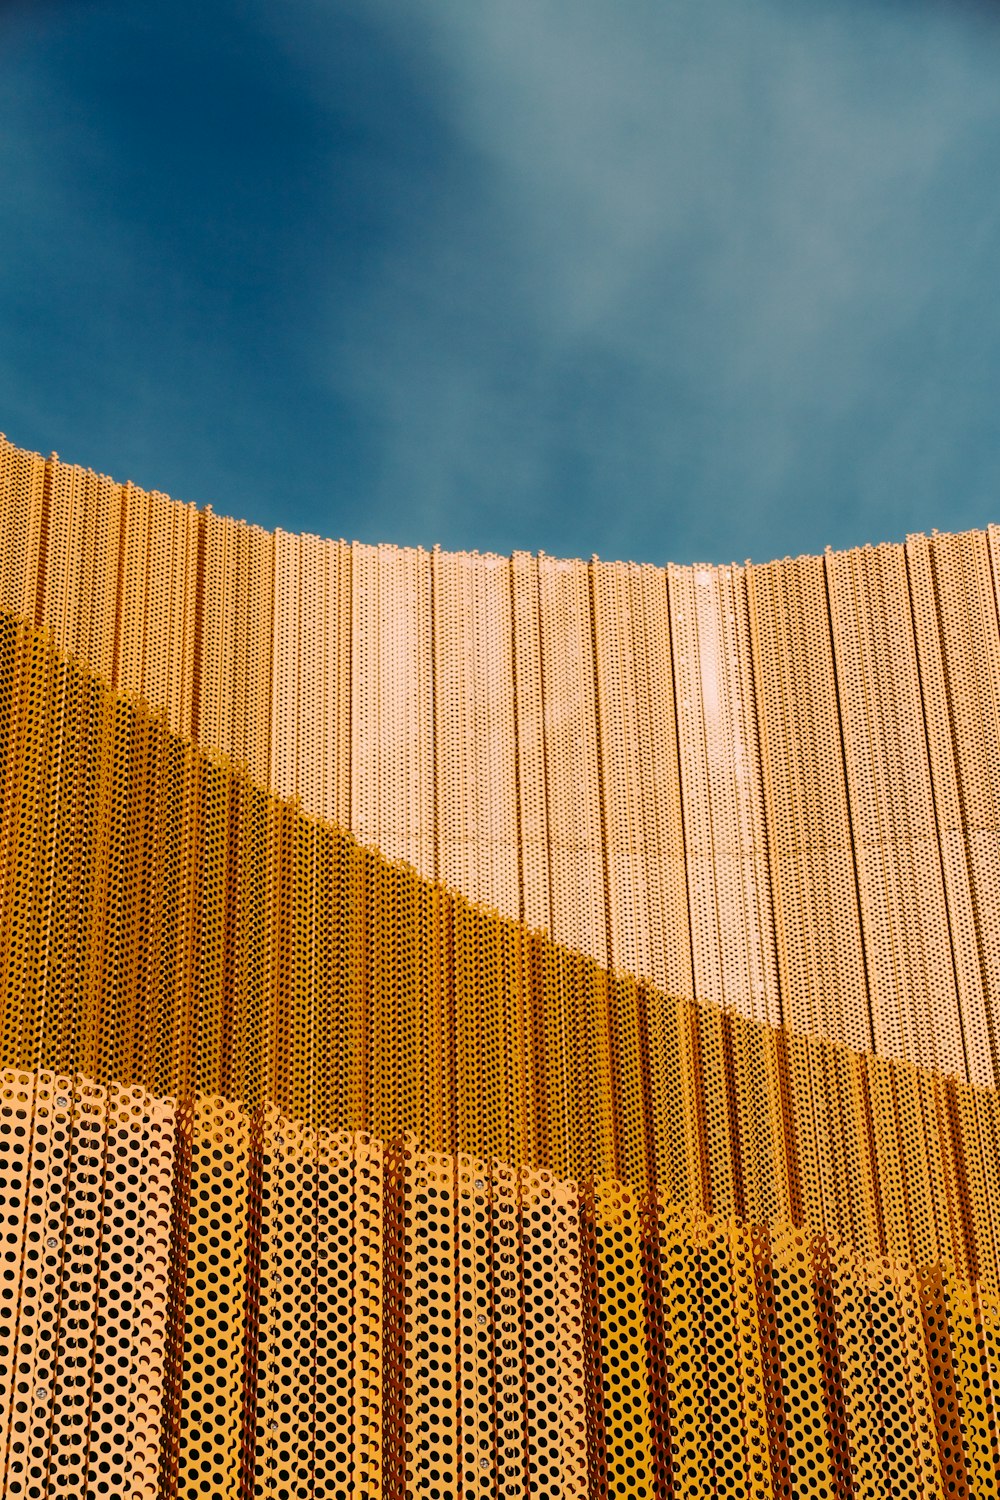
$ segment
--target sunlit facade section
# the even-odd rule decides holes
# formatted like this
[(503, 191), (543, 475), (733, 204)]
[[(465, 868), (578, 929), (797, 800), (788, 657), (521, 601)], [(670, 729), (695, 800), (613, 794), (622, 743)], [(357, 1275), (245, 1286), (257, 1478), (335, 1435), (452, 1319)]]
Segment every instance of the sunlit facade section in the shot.
[(0, 1496), (35, 1497), (580, 1497), (990, 1496), (1000, 1487), (1000, 1128), (995, 1035), (1000, 963), (1000, 531), (940, 537), (766, 564), (686, 567), (453, 554), (270, 533), (1, 444), (0, 478)]

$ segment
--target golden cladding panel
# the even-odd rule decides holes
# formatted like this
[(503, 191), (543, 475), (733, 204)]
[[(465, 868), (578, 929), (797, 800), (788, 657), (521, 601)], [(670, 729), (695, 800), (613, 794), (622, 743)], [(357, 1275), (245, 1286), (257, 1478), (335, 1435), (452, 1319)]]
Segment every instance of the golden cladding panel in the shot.
[(49, 521), (36, 617), (38, 623), (52, 630), (56, 640), (74, 643), (79, 656), (104, 677), (112, 679), (115, 667), (115, 640), (119, 582), (118, 573), (121, 500), (120, 489), (111, 479), (59, 463), (50, 468), (48, 506)]
[(680, 773), (686, 849), (695, 994), (717, 1003), (733, 1006), (749, 1016), (778, 1024), (780, 1009), (756, 714), (749, 649), (749, 622), (743, 569), (698, 567), (668, 567), (673, 655), (680, 743)]
[(377, 844), (387, 857), (405, 859), (422, 875), (433, 879), (436, 874), (431, 576), (431, 554), (388, 546), (370, 547), (354, 544), (352, 551), (352, 596), (355, 627), (352, 643), (351, 746), (351, 816), (353, 829), (363, 843)]
[(968, 1074), (973, 1081), (993, 1086), (995, 1073), (988, 1021), (989, 1002), (982, 961), (980, 929), (976, 914), (974, 889), (967, 854), (959, 776), (953, 746), (943, 644), (939, 628), (935, 582), (931, 566), (930, 543), (926, 537), (910, 537), (906, 544), (907, 566), (940, 851), (950, 924), (952, 950), (965, 1039)]
[(173, 1253), (170, 1222), (175, 1146), (175, 1112), (172, 1101), (157, 1101), (134, 1088), (100, 1087), (83, 1078), (5, 1069), (0, 1072), (0, 1152), (3, 1158), (5, 1264), (0, 1283), (0, 1312), (7, 1377), (0, 1386), (0, 1445), (4, 1496), (107, 1494), (141, 1500), (157, 1496), (161, 1461), (170, 1260)]
[[(314, 1442), (313, 1408), (317, 1398), (316, 1359), (318, 1302), (319, 1241), (317, 1220), (321, 1164), (317, 1134), (267, 1111), (251, 1139), (251, 1181), (256, 1191), (248, 1212), (258, 1225), (256, 1256), (252, 1251), (247, 1275), (254, 1292), (248, 1343), (253, 1357), (256, 1392), (252, 1422), (254, 1441), (254, 1476), (265, 1494), (278, 1494), (283, 1487), (299, 1493), (311, 1491)], [(342, 1327), (347, 1321), (342, 1299), (334, 1296), (322, 1314)], [(331, 1250), (337, 1245), (336, 1228), (349, 1228), (350, 1214), (337, 1204), (339, 1223), (333, 1228)], [(346, 1423), (334, 1404), (331, 1436)]]
[(941, 1256), (996, 1276), (997, 1130), (989, 1091), (944, 1076), (677, 997), (574, 953), (466, 901), (254, 786), (245, 773), (169, 734), (162, 720), (58, 657), (40, 634), (9, 619), (0, 630), (0, 679), (7, 697), (0, 846), (5, 904), (0, 939), (3, 1061), (11, 1067), (46, 1067), (137, 1083), (156, 1096), (223, 1093), (252, 1111), (267, 1101), (318, 1126), (367, 1130), (391, 1140), (410, 1130), (429, 1147), (550, 1167), (568, 1178), (618, 1177), (644, 1189), (659, 1181), (675, 1199), (716, 1212), (813, 1223), (877, 1254)]
[(879, 1052), (965, 1077), (965, 1057), (924, 722), (915, 641), (912, 629), (904, 548), (883, 546), (827, 556), (832, 621), (875, 1048)]
[[(208, 509), (201, 524), (201, 588), (214, 602), (207, 614), (200, 608), (196, 666), (196, 699), (193, 712), (192, 736), (202, 744), (213, 746), (239, 760), (247, 758), (235, 750), (237, 697), (242, 717), (247, 717), (248, 673), (237, 669), (237, 619), (243, 613), (238, 598), (239, 556), (245, 528), (229, 518), (217, 517)], [(266, 781), (268, 773), (266, 759), (262, 780)], [(267, 695), (270, 687), (268, 670)]]
[[(0, 603), (3, 609), (35, 621), (45, 512), (47, 466), (41, 456), (17, 448), (0, 435), (0, 584)], [(71, 648), (72, 642), (59, 642)]]
[(555, 940), (605, 963), (607, 957), (607, 914), (600, 786), (592, 620), (589, 568), (583, 563), (541, 557), (538, 563), (550, 883), (551, 933)]
[(871, 1029), (839, 718), (839, 713), (823, 559), (801, 558), (746, 569), (779, 969), (784, 1021), (797, 1032), (822, 1034), (863, 1051), (871, 1045)]
[[(0, 1389), (0, 1418), (7, 1436), (5, 1494), (104, 1492), (132, 1496), (261, 1493), (424, 1493), (460, 1477), (464, 1493), (635, 1494), (667, 1484), (670, 1493), (700, 1497), (713, 1482), (725, 1494), (881, 1494), (899, 1480), (913, 1493), (993, 1494), (996, 1481), (994, 1381), (1000, 1317), (997, 1297), (944, 1262), (866, 1256), (833, 1235), (788, 1224), (708, 1216), (660, 1195), (601, 1178), (589, 1187), (495, 1161), (425, 1151), (412, 1137), (391, 1148), (371, 1138), (310, 1128), (267, 1105), (252, 1115), (220, 1099), (203, 1099), (178, 1111), (136, 1090), (8, 1069), (0, 1093), (5, 1243), (18, 1253), (0, 1280), (0, 1323), (20, 1379)], [(167, 1304), (171, 1267), (177, 1303)]]
[(996, 531), (755, 567), (663, 569), (371, 548), (263, 532), (0, 444), (0, 706), (0, 1154), (1, 1494), (14, 1496), (573, 1495), (996, 1495), (1000, 1332), (1000, 1110), (994, 1090), (1000, 667)]
[(208, 508), (201, 518), (199, 578), (195, 647), (195, 699), (192, 711), (193, 737), (202, 744), (222, 751), (248, 767), (253, 778), (266, 786), (270, 781), (272, 694), (272, 622), (275, 538), (259, 528), (216, 515)]
[[(174, 730), (246, 764), (254, 777), (418, 869), (615, 967), (680, 992), (954, 1071), (986, 1085), (995, 1082), (994, 994), (1000, 972), (995, 864), (1000, 726), (995, 534), (910, 539), (906, 549), (865, 550), (750, 568), (670, 569), (375, 548), (268, 533), (0, 442), (3, 601), (120, 688), (142, 694)], [(666, 591), (676, 619), (662, 619)]]
[(634, 1195), (617, 1184), (601, 1184), (595, 1194), (594, 1230), (604, 1438), (608, 1467), (608, 1492), (623, 1497), (654, 1490), (654, 1477), (648, 1368), (635, 1356), (645, 1341), (645, 1313), (642, 1285), (642, 1255), (639, 1206)]
[(588, 1459), (585, 1361), (588, 1352), (584, 1320), (582, 1248), (577, 1184), (560, 1182), (547, 1173), (525, 1173), (521, 1191), (521, 1252), (523, 1269), (524, 1381), (527, 1468), (531, 1489), (550, 1493), (558, 1489), (572, 1497), (588, 1495)]
[(540, 643), (538, 560), (524, 553), (514, 553), (511, 560), (513, 647), (517, 756), (518, 807), (521, 875), (521, 902), (519, 915), (529, 928), (550, 931), (550, 883), (547, 796), (545, 773), (545, 740)]
[[(192, 733), (197, 622), (199, 516), (194, 506), (180, 504), (157, 492), (145, 492), (128, 483), (121, 488), (120, 523), (114, 522), (109, 543), (118, 530), (118, 587), (113, 680), (123, 690), (142, 694), (153, 706), (165, 713), (176, 733)], [(78, 627), (61, 640), (65, 647), (79, 653), (83, 645)]]
[(274, 652), (271, 682), (272, 738), (270, 757), (271, 785), (281, 795), (298, 798), (308, 810), (346, 825), (351, 820), (349, 791), (351, 702), (350, 683), (351, 551), (344, 543), (279, 532), (275, 535)]
[(183, 1311), (183, 1392), (179, 1407), (176, 1494), (185, 1499), (207, 1493), (223, 1496), (236, 1495), (242, 1459), (244, 1340), (248, 1312), (247, 1245), (250, 1131), (246, 1113), (221, 1098), (201, 1098), (194, 1107), (190, 1157), (190, 1203), (186, 1242), (186, 1284)]
[(248, 1238), (244, 1433), (246, 1470), (268, 1495), (286, 1491), (365, 1495), (379, 1492), (383, 1476), (383, 1392), (385, 1215), (384, 1210), (385, 1151), (365, 1139), (311, 1130), (267, 1107), (252, 1122)]
[(295, 796), (297, 791), (300, 673), (300, 610), (302, 547), (303, 538), (279, 530), (275, 536), (275, 578), (273, 634), (274, 642), (274, 657), (272, 669), (272, 707), (271, 784), (285, 796)]
[(680, 790), (677, 778), (677, 733), (673, 710), (666, 589), (662, 570), (625, 564), (607, 564), (593, 561), (592, 576), (602, 800), (605, 814), (608, 909), (612, 965), (676, 992), (690, 993), (692, 983)]
[(436, 549), (433, 555), (435, 766), (438, 828), (438, 877), (471, 898), (510, 916), (520, 916), (515, 700), (513, 667), (511, 566), (508, 558), (446, 553)]
[(995, 594), (987, 539), (981, 532), (956, 536), (910, 537), (907, 547), (932, 770), (962, 1007), (969, 1076), (987, 1083), (996, 1084), (997, 1048), (993, 1013), (1000, 979), (1000, 896), (997, 889), (997, 841), (1000, 828), (1000, 667)]

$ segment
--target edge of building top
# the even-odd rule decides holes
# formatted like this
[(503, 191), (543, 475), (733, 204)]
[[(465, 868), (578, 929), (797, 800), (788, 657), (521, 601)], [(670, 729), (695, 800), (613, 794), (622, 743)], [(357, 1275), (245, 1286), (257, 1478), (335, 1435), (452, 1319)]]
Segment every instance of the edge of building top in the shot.
[(826, 544), (821, 550), (757, 559), (750, 558), (721, 562), (698, 558), (683, 562), (674, 559), (606, 558), (595, 552), (588, 558), (549, 554), (544, 549), (514, 548), (510, 554), (475, 548), (445, 548), (439, 543), (409, 545), (386, 540), (370, 542), (305, 530), (289, 530), (280, 526), (269, 527), (217, 508), (214, 503), (180, 499), (164, 490), (137, 484), (133, 479), (120, 480), (112, 474), (64, 458), (54, 450), (46, 457), (36, 450), (21, 446), (0, 430), (0, 443), (42, 463), (60, 463), (96, 480), (162, 497), (199, 515), (210, 516), (267, 536), (292, 536), (347, 546), (362, 546), (428, 555), (441, 552), (452, 556), (501, 561), (524, 555), (570, 564), (593, 562), (666, 570), (671, 568), (718, 569), (745, 567), (765, 567), (775, 563), (787, 563), (858, 552), (877, 552), (883, 549), (901, 547), (907, 542), (919, 539), (986, 534), (999, 523), (992, 521), (954, 531), (907, 531), (902, 539), (883, 538), (839, 548)]

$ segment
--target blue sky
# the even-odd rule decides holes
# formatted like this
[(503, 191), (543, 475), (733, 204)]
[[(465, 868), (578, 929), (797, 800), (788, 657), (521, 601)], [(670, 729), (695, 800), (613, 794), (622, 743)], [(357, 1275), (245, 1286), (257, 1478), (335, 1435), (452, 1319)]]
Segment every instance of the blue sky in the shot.
[(762, 558), (1000, 520), (1000, 8), (967, 0), (504, 0), (174, 0), (164, 7), (102, 0), (0, 0), (0, 426), (13, 441), (266, 524), (370, 541), (677, 561)]

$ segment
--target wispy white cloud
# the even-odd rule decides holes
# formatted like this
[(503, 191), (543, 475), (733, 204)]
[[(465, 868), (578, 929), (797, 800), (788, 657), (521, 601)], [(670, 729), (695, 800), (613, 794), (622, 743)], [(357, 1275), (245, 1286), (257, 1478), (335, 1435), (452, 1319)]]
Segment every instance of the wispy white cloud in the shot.
[(0, 13), (0, 232), (5, 252), (0, 275), (0, 420), (13, 436), (262, 521), (369, 539), (664, 558), (764, 556), (989, 519), (1000, 487), (1000, 299), (995, 295), (1000, 252), (1000, 10), (952, 0), (435, 0), (216, 0), (143, 10), (115, 0), (53, 4)]
[[(566, 545), (567, 527), (582, 549), (718, 555), (846, 541), (927, 523), (926, 510), (954, 499), (923, 490), (962, 482), (956, 455), (995, 398), (1000, 326), (991, 289), (1000, 240), (988, 166), (1000, 145), (1000, 41), (989, 17), (949, 6), (729, 0), (607, 1), (508, 0), (478, 7), (463, 0), (356, 0), (357, 10), (410, 59), (466, 153), (464, 170), (429, 200), (418, 232), (376, 259), (346, 326), (342, 307), (328, 310), (338, 332), (327, 375), (378, 421), (382, 435), (374, 512), (389, 525), (398, 502), (428, 540), (449, 527), (463, 503), (477, 508), (464, 527), (470, 543)], [(286, 34), (321, 92), (323, 52), (306, 29)], [(1000, 444), (988, 439), (969, 504), (983, 505), (983, 483), (1000, 480)]]

